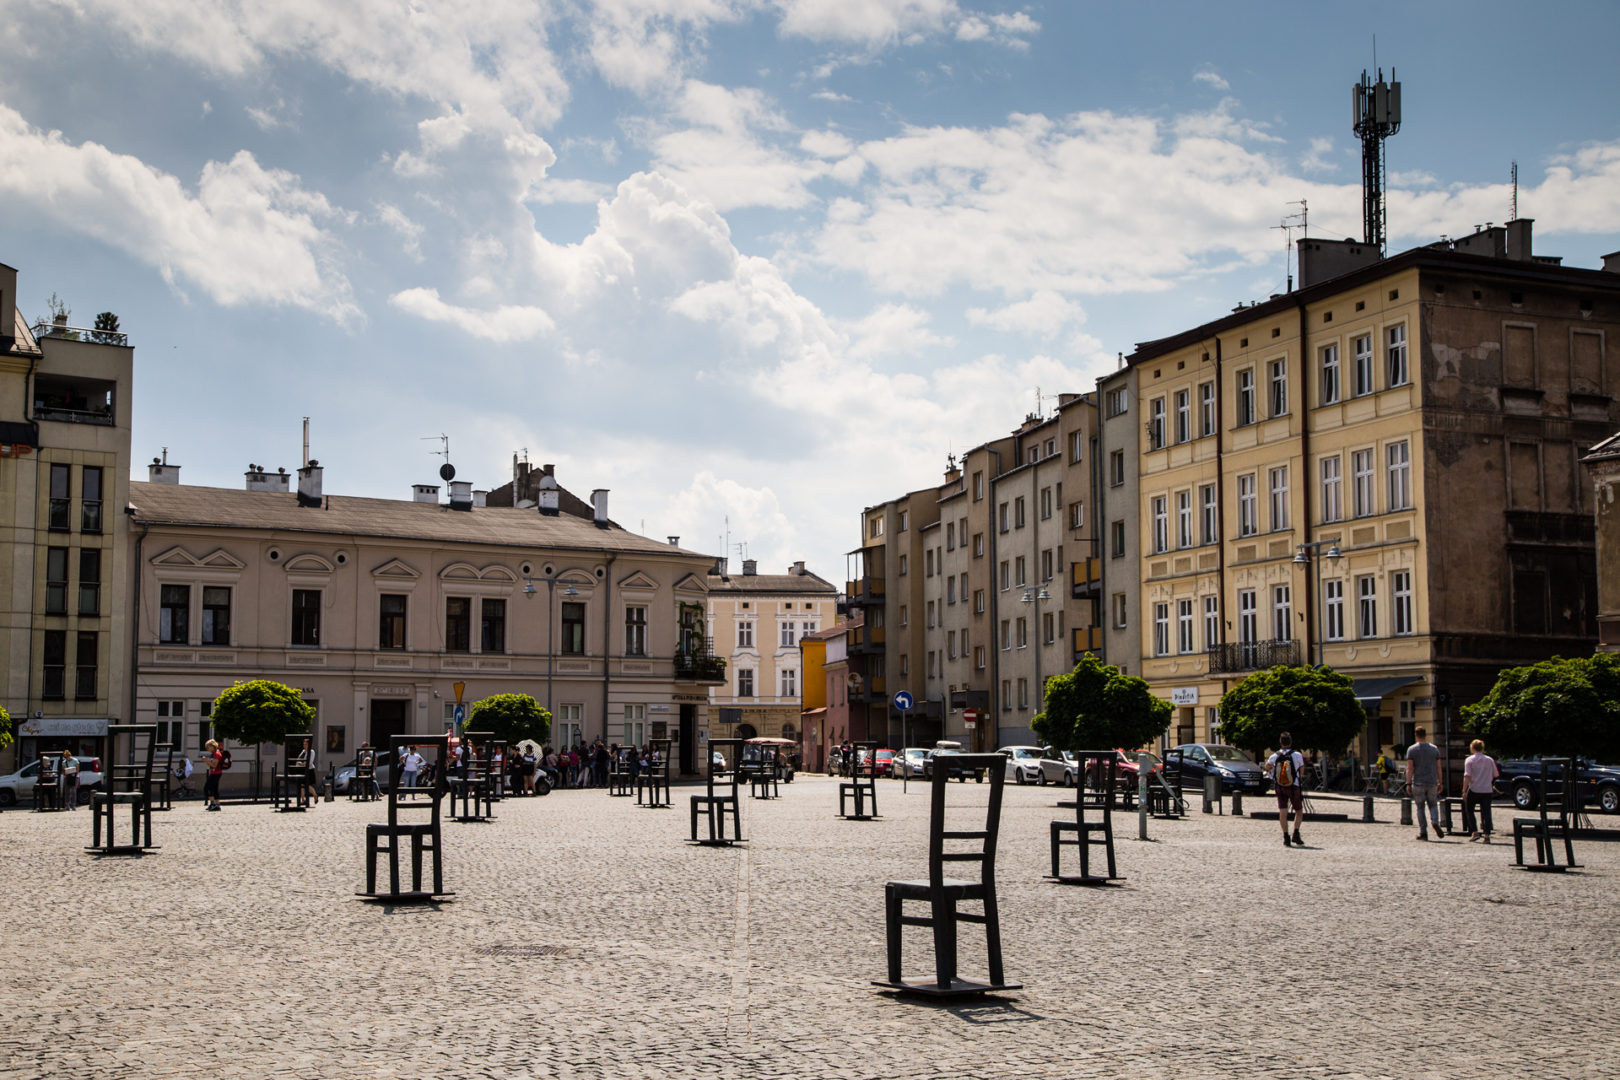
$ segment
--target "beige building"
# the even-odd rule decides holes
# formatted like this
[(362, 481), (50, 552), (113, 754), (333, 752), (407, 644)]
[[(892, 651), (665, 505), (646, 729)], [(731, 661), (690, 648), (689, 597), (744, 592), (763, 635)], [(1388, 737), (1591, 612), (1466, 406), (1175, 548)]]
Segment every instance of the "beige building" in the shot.
[(16, 741), (10, 751), (0, 751), (0, 771), (8, 771), (52, 748), (96, 753), (108, 722), (130, 715), (127, 682), (127, 525), (122, 511), (128, 492), (133, 351), (122, 333), (46, 323), (30, 330), (16, 305), (17, 270), (0, 264), (0, 554), (0, 700), (13, 717)]
[(712, 568), (707, 578), (708, 600), (707, 623), (715, 654), (726, 659), (727, 681), (709, 687), (714, 737), (760, 737), (800, 739), (806, 689), (800, 643), (805, 634), (815, 634), (835, 624), (838, 588), (806, 569), (803, 561), (794, 563), (784, 575), (758, 574), (756, 560), (743, 560), (742, 575), (729, 575), (724, 564)]
[(162, 725), (162, 735), (194, 752), (209, 735), (208, 705), (233, 680), (264, 677), (293, 685), (316, 707), (321, 765), (349, 760), (362, 740), (382, 746), (390, 735), (443, 732), (453, 719), (459, 683), (464, 705), (498, 692), (531, 694), (553, 711), (553, 742), (676, 740), (680, 769), (692, 773), (703, 758), (709, 724), (708, 687), (724, 676), (705, 649), (703, 622), (711, 557), (633, 534), (610, 521), (605, 490), (595, 492), (590, 505), (560, 489), (550, 466), (533, 471), (529, 492), (499, 489), (515, 506), (493, 506), (467, 483), (451, 483), (449, 503), (440, 502), (437, 485), (418, 485), (411, 500), (355, 498), (323, 492), (323, 470), (313, 460), (294, 477), (250, 467), (242, 490), (181, 486), (178, 466), (153, 467), (153, 482), (131, 484), (134, 561), (140, 571), (135, 590), (137, 718)]

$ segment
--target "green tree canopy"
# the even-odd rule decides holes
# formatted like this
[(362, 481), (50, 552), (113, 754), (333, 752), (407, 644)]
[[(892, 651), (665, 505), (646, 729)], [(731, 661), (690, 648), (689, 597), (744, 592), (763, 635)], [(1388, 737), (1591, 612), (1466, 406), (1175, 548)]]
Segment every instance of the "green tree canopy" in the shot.
[(120, 329), (119, 320), (116, 314), (108, 311), (97, 314), (94, 323), (94, 331), (91, 335), (91, 340), (97, 343), (111, 344), (120, 343), (122, 339)]
[(1033, 720), (1032, 729), (1048, 743), (1060, 749), (1075, 751), (1137, 748), (1160, 736), (1168, 727), (1172, 713), (1171, 704), (1153, 695), (1144, 679), (1125, 675), (1116, 667), (1104, 664), (1093, 655), (1087, 655), (1068, 673), (1052, 677), (1046, 683), (1046, 709)]
[(10, 715), (4, 707), (0, 705), (0, 749), (4, 749), (10, 746), (13, 740), (12, 735), (12, 723)]
[(1557, 658), (1532, 665), (1503, 669), (1489, 693), (1478, 703), (1463, 707), (1461, 714), (1465, 725), (1494, 749), (1507, 755), (1548, 754), (1581, 755), (1604, 762), (1620, 758), (1620, 654), (1600, 653), (1590, 657)]
[(1290, 732), (1295, 750), (1310, 749), (1338, 754), (1364, 729), (1368, 716), (1356, 697), (1351, 678), (1330, 668), (1277, 666), (1251, 674), (1223, 695), (1220, 705), (1220, 738), (1257, 756), (1267, 748), (1278, 746), (1281, 732)]
[(315, 718), (315, 709), (303, 700), (295, 689), (267, 679), (237, 683), (223, 691), (214, 702), (212, 718), (216, 731), (220, 736), (245, 745), (279, 743), (288, 735), (308, 732)]
[(550, 735), (552, 714), (534, 698), (525, 694), (500, 694), (484, 698), (474, 703), (470, 709), (468, 725), (471, 729), (491, 732), (496, 739), (513, 746), (522, 739), (531, 739), (542, 745), (546, 744)]

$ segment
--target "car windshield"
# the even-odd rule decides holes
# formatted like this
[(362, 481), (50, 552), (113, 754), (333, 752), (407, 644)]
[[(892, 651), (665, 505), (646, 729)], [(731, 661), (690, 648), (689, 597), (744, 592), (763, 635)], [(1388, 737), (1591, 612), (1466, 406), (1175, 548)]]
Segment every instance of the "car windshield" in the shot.
[(1228, 761), (1253, 763), (1253, 759), (1245, 752), (1235, 747), (1219, 745), (1210, 745), (1205, 748), (1211, 758), (1218, 761)]
[(1025, 759), (1037, 759), (1041, 757), (1041, 751), (1031, 748), (1017, 748), (1013, 750), (1013, 754), (1016, 758)]

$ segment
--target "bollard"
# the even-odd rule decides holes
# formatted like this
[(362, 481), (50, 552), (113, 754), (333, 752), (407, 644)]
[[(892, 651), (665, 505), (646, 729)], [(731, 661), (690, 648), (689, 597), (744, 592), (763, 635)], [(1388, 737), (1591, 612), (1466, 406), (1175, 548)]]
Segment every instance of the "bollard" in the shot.
[(1400, 825), (1409, 826), (1413, 824), (1412, 805), (1412, 801), (1410, 797), (1403, 796), (1401, 800), (1400, 809)]
[(1234, 816), (1243, 816), (1243, 811), (1242, 799), (1243, 795), (1241, 790), (1234, 790), (1231, 797), (1231, 803)]
[(1363, 801), (1363, 815), (1362, 819), (1363, 823), (1375, 823), (1374, 810), (1374, 797), (1369, 794), (1364, 796)]
[(1211, 774), (1204, 777), (1203, 792), (1202, 813), (1207, 814), (1215, 813), (1220, 803), (1220, 777)]

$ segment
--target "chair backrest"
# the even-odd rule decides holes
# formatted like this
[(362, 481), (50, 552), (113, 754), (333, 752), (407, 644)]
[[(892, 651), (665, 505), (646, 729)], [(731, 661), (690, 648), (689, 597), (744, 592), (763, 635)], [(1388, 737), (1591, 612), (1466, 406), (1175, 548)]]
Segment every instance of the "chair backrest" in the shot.
[(390, 826), (398, 825), (401, 811), (428, 809), (435, 825), (440, 818), (440, 802), (448, 787), (446, 772), (449, 740), (449, 735), (391, 735), (390, 750), (395, 761), (399, 761), (402, 748), (414, 745), (423, 756), (436, 762), (434, 785), (430, 792), (430, 797), (425, 807), (403, 797), (408, 790), (403, 787), (398, 776), (389, 786), (389, 796), (387, 806), (387, 819)]
[(1557, 817), (1561, 824), (1567, 825), (1572, 805), (1578, 802), (1578, 774), (1575, 760), (1568, 758), (1545, 758), (1540, 761), (1540, 789), (1538, 793), (1541, 816), (1544, 823), (1551, 817)]
[[(879, 744), (876, 740), (863, 740), (853, 743), (856, 755), (856, 763), (851, 772), (852, 778), (869, 780), (875, 785), (876, 774), (876, 750)], [(864, 750), (864, 755), (860, 752)]]
[(144, 794), (149, 790), (157, 743), (157, 724), (109, 724), (107, 730), (107, 753), (104, 765), (104, 789), (109, 792), (136, 793)]
[[(937, 759), (931, 782), (929, 852), (929, 876), (931, 885), (938, 888), (946, 875), (946, 864), (980, 863), (980, 881), (987, 886), (993, 885), (1000, 812), (1005, 781), (1006, 757), (1000, 753), (948, 755), (949, 768), (941, 768)], [(973, 773), (984, 770), (990, 786), (983, 829), (953, 830), (946, 828), (947, 792), (949, 788), (948, 772)], [(969, 841), (977, 842), (964, 849), (951, 850), (951, 841), (959, 843)]]
[[(709, 767), (707, 771), (708, 795), (714, 795), (717, 786), (729, 786), (733, 795), (736, 791), (741, 764), (741, 753), (745, 740), (738, 738), (710, 738), (709, 743)], [(723, 776), (719, 776), (712, 756), (716, 750), (722, 753), (730, 770)], [(665, 758), (667, 763), (667, 752)]]

